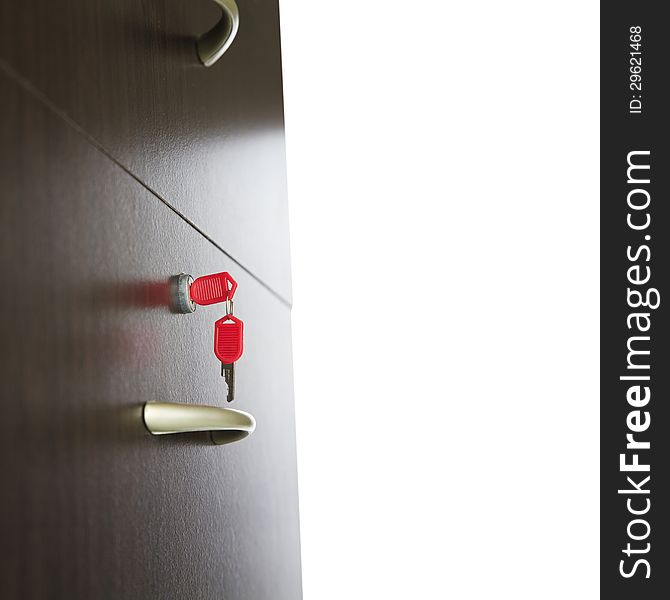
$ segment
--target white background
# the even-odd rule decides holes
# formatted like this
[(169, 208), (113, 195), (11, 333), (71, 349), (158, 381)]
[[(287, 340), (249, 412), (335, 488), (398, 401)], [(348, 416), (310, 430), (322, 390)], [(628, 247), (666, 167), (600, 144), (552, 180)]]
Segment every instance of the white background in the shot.
[(294, 344), (304, 588), (305, 600), (474, 598), (557, 599), (598, 597), (598, 335), (599, 19), (597, 2), (449, 2), (281, 0), (294, 291)]

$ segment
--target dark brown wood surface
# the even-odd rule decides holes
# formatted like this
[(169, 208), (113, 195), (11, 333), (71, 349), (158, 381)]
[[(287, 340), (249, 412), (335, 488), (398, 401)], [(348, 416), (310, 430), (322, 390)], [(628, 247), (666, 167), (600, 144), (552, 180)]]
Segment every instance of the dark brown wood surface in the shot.
[(219, 245), (226, 252), (287, 301), (291, 300), (279, 23), (277, 0), (239, 0), (240, 31), (232, 46), (215, 66), (205, 69), (197, 60), (194, 40), (216, 22), (220, 13), (212, 0), (4, 0), (0, 4), (0, 57), (94, 138), (98, 144)]
[[(293, 600), (301, 596), (296, 466), (289, 309), (171, 209), (110, 160), (0, 64), (0, 271), (3, 283), (0, 298), (1, 331), (0, 508), (0, 599), (182, 599)], [(147, 400), (224, 405), (225, 386), (212, 350), (214, 320), (222, 314), (218, 307), (200, 308), (192, 315), (173, 315), (166, 306), (166, 281), (180, 271), (197, 274), (229, 269), (237, 277), (236, 314), (246, 321), (245, 354), (238, 366), (235, 407), (255, 414), (259, 426), (250, 438), (229, 446), (212, 446), (206, 434), (153, 437), (142, 426), (140, 407)]]

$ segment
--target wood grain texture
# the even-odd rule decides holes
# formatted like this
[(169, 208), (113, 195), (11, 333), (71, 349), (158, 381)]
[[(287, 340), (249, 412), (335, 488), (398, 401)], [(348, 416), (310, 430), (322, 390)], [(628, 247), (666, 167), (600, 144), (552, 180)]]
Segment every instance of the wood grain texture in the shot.
[[(0, 70), (0, 182), (0, 269), (4, 283), (0, 306), (3, 317), (0, 362), (0, 466), (2, 477), (0, 508), (0, 597), (4, 599), (295, 599), (301, 597), (298, 514), (289, 309), (198, 233)], [(228, 269), (237, 277), (236, 312), (246, 323), (245, 355), (238, 365), (235, 407), (255, 414), (259, 427), (251, 437), (232, 446), (212, 447), (206, 434), (152, 437), (142, 427), (140, 407), (147, 399), (224, 406), (225, 388), (213, 350), (213, 322), (221, 313), (216, 307), (201, 307), (192, 315), (173, 315), (166, 306), (167, 277), (182, 271), (198, 274)]]
[(218, 21), (219, 12), (211, 0), (32, 0), (4, 0), (0, 5), (0, 56), (83, 128), (113, 156), (221, 246), (230, 255), (289, 302), (291, 297), (279, 24), (277, 0), (239, 0), (241, 28), (232, 46), (215, 66), (205, 69), (197, 60), (194, 39)]

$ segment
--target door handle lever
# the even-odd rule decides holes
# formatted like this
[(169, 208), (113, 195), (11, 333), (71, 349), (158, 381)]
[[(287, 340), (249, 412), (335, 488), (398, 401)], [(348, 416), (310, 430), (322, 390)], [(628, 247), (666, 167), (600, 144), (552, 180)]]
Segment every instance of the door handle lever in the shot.
[(239, 10), (235, 0), (212, 0), (222, 9), (222, 16), (216, 25), (210, 30), (201, 36), (197, 42), (197, 49), (198, 55), (202, 63), (206, 67), (211, 67), (223, 55), (233, 42), (239, 28)]
[(160, 402), (146, 402), (143, 408), (143, 418), (145, 426), (152, 435), (160, 435), (204, 431), (209, 431), (213, 442), (220, 445), (237, 441), (246, 437), (254, 431), (256, 425), (254, 417), (250, 414), (239, 410), (200, 405)]

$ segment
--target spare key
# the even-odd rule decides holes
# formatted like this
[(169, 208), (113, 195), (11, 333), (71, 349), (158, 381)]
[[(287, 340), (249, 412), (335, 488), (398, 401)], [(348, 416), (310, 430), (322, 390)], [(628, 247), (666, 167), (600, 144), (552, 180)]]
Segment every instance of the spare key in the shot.
[[(235, 381), (234, 364), (241, 356), (243, 352), (243, 322), (239, 319), (231, 314), (227, 314), (222, 318), (215, 322), (214, 350), (215, 354), (222, 364), (222, 374), (228, 386), (227, 402), (231, 402), (234, 398), (235, 388)], [(232, 314), (232, 301), (230, 304)]]

